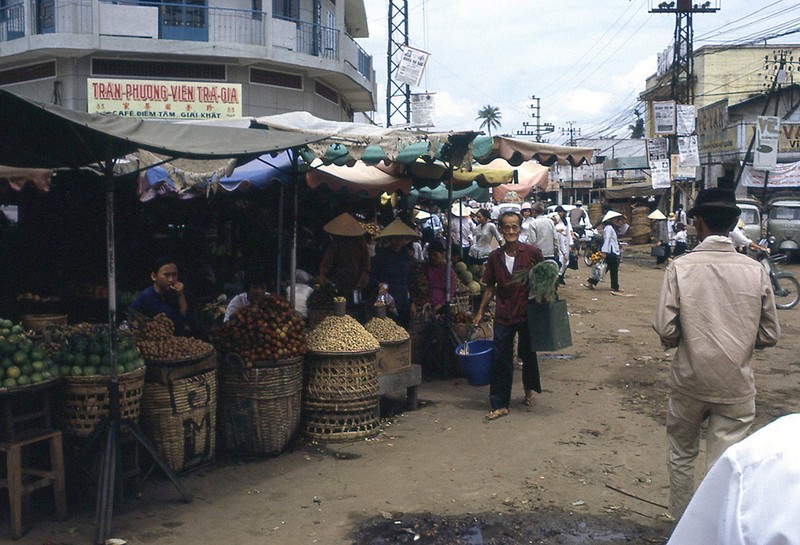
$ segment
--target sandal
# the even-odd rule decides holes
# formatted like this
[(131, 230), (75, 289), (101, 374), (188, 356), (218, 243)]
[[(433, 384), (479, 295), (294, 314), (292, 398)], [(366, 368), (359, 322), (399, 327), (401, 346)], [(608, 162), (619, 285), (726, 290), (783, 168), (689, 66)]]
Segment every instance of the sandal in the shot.
[(486, 414), (485, 419), (491, 421), (508, 415), (510, 411), (506, 408), (501, 408), (493, 410)]
[(533, 391), (528, 391), (525, 395), (523, 402), (524, 405), (531, 407), (537, 404), (537, 399)]

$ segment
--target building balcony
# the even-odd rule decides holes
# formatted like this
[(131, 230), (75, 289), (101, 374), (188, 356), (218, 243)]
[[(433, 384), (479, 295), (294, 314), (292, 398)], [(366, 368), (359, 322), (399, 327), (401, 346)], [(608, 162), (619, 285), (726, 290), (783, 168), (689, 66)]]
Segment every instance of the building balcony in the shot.
[[(200, 0), (181, 0), (162, 2), (125, 0), (121, 1), (83, 0), (29, 0), (0, 8), (0, 59), (26, 60), (35, 58), (48, 50), (57, 51), (60, 56), (85, 55), (87, 50), (130, 54), (168, 54), (193, 55), (209, 59), (232, 59), (249, 64), (261, 61), (273, 61), (295, 64), (321, 70), (348, 74), (364, 87), (372, 89), (374, 77), (371, 58), (346, 32), (306, 21), (271, 16), (268, 12), (207, 6)], [(197, 46), (187, 47), (186, 42), (194, 42)]]

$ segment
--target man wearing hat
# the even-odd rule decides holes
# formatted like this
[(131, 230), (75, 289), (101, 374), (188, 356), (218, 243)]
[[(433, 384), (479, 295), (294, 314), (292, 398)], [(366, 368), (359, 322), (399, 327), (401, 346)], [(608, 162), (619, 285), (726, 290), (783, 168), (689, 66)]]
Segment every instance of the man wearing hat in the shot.
[(326, 224), (322, 229), (333, 237), (321, 260), (319, 268), (319, 279), (321, 284), (328, 281), (332, 282), (343, 296), (351, 298), (355, 290), (359, 290), (365, 287), (369, 279), (370, 265), (370, 256), (365, 237), (366, 231), (360, 223), (351, 215), (344, 212)]
[(459, 202), (454, 202), (451, 207), (449, 223), (450, 242), (454, 253), (460, 256), (462, 260), (467, 256), (471, 245), (471, 234), (473, 223), (470, 217), (472, 210), (466, 204)]
[(374, 285), (374, 291), (378, 292), (378, 285), (382, 283), (387, 285), (388, 294), (393, 297), (397, 311), (399, 324), (404, 327), (408, 327), (411, 317), (414, 313), (414, 308), (411, 297), (412, 271), (412, 253), (408, 243), (420, 235), (398, 218), (393, 221), (383, 229), (375, 237), (381, 241), (387, 241), (389, 244), (378, 249), (372, 263), (371, 280)]
[(755, 391), (753, 371), (750, 362), (754, 349), (775, 345), (781, 333), (768, 273), (758, 262), (736, 252), (728, 235), (740, 213), (733, 191), (712, 188), (701, 191), (687, 215), (693, 218), (700, 244), (690, 253), (677, 258), (666, 268), (660, 296), (653, 319), (653, 325), (665, 348), (676, 348), (667, 381), (671, 389), (666, 426), (668, 442), (668, 467), (670, 478), (670, 511), (673, 517), (680, 518), (694, 492), (694, 464), (698, 454), (702, 422), (707, 421), (706, 463), (709, 469), (726, 449), (746, 436), (755, 416)]

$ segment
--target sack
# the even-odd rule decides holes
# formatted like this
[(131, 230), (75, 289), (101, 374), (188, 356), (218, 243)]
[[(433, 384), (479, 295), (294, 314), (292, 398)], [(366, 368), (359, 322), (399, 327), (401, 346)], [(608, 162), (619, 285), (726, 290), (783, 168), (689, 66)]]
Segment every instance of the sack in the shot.
[(599, 283), (603, 278), (605, 274), (607, 266), (605, 262), (599, 262), (594, 265), (591, 272), (590, 279), (594, 281), (594, 285), (595, 284)]
[(652, 246), (651, 249), (650, 255), (653, 257), (661, 258), (666, 256), (666, 249), (664, 246), (660, 245), (655, 245), (657, 246)]
[(578, 258), (577, 254), (571, 253), (569, 255), (568, 264), (568, 268), (574, 270), (578, 270), (579, 268), (578, 262)]

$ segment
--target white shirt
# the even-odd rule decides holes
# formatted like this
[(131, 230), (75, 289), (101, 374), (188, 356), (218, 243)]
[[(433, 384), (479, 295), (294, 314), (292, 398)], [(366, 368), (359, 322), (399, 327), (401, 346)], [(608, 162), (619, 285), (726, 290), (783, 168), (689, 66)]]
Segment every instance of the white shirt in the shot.
[(687, 234), (685, 230), (682, 230), (675, 233), (674, 240), (676, 242), (686, 243), (688, 239)]
[(620, 249), (616, 230), (612, 224), (606, 224), (603, 229), (603, 243), (600, 251), (605, 254), (614, 253), (612, 254), (620, 255)]
[(778, 419), (737, 444), (729, 447), (704, 478), (666, 545), (800, 545), (800, 526), (797, 519), (797, 508), (800, 503), (800, 414), (791, 414)]
[(752, 242), (746, 235), (742, 229), (737, 226), (729, 233), (729, 237), (733, 242), (734, 246), (739, 247), (748, 247), (750, 242)]
[(468, 255), (478, 258), (486, 258), (491, 253), (492, 249), (491, 242), (492, 238), (496, 239), (500, 244), (503, 239), (494, 223), (488, 222), (482, 225), (480, 223), (475, 225), (472, 230), (473, 244)]

